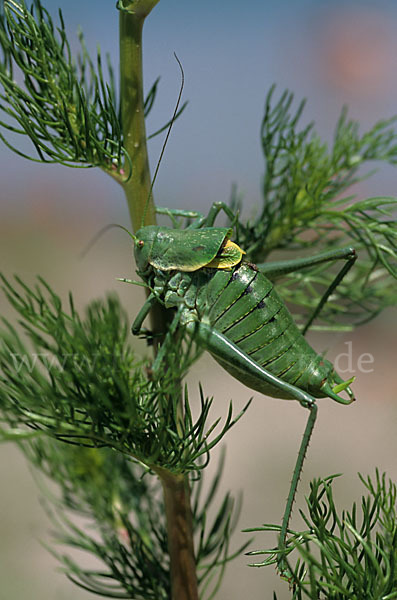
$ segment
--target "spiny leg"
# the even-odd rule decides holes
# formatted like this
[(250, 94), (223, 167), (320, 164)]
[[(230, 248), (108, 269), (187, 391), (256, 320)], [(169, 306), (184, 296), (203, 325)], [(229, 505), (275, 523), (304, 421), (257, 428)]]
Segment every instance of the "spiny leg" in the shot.
[(257, 266), (262, 273), (272, 280), (290, 273), (298, 271), (308, 267), (340, 259), (350, 260), (356, 257), (355, 249), (351, 247), (345, 247), (334, 250), (326, 251), (310, 257), (301, 257), (297, 259), (277, 261), (257, 264)]
[(301, 405), (309, 409), (310, 413), (306, 425), (300, 446), (294, 470), (281, 527), (279, 540), (278, 551), (282, 553), (277, 559), (277, 565), (280, 571), (281, 576), (285, 576), (289, 579), (291, 575), (285, 561), (286, 540), (287, 536), (289, 521), (292, 513), (292, 509), (299, 481), (301, 475), (306, 454), (317, 417), (318, 408), (316, 403), (305, 405), (301, 401)]
[(357, 258), (355, 251), (354, 250), (354, 254), (348, 258), (346, 263), (338, 273), (325, 292), (311, 315), (305, 325), (302, 331), (302, 333), (304, 336), (310, 326), (320, 313), (323, 307), (326, 303), (329, 298), (342, 280), (354, 264)]
[(191, 211), (180, 209), (173, 209), (162, 207), (156, 207), (156, 214), (163, 214), (169, 217), (172, 223), (175, 228), (179, 228), (181, 224), (177, 221), (177, 217), (182, 217), (187, 219), (196, 221), (198, 219), (204, 219), (203, 214), (197, 211)]
[[(302, 406), (310, 411), (295, 466), (281, 526), (277, 555), (277, 564), (281, 575), (287, 577), (291, 576), (285, 561), (287, 531), (298, 484), (301, 474), (306, 453), (317, 416), (317, 405), (314, 397), (293, 385), (283, 381), (263, 368), (248, 355), (222, 334), (205, 323), (199, 322), (189, 324), (188, 328), (192, 335), (196, 336), (197, 341), (203, 345), (209, 352), (222, 361), (236, 366), (236, 370), (244, 371), (248, 375), (254, 378), (258, 381), (261, 380), (287, 393), (294, 399), (300, 402)], [(341, 398), (341, 403), (349, 403)]]
[(154, 293), (151, 293), (146, 300), (135, 319), (131, 328), (132, 333), (135, 335), (139, 335), (140, 333), (144, 333), (144, 330), (142, 330), (142, 325), (145, 319), (154, 305), (155, 305), (158, 300)]
[(207, 216), (203, 217), (198, 227), (212, 227), (219, 212), (223, 211), (230, 220), (231, 222), (231, 227), (233, 227), (237, 221), (237, 216), (233, 212), (228, 205), (223, 202), (214, 202), (211, 207)]
[(207, 216), (205, 216), (201, 213), (192, 211), (187, 211), (176, 209), (159, 208), (156, 212), (163, 214), (166, 214), (172, 218), (172, 216), (179, 216), (194, 219), (193, 223), (191, 223), (186, 229), (197, 229), (203, 227), (212, 227), (218, 214), (223, 210), (231, 222), (231, 227), (233, 227), (237, 220), (237, 218), (228, 205), (223, 202), (214, 202), (209, 211)]
[(171, 209), (163, 207), (156, 207), (156, 213), (167, 215), (171, 220), (174, 226), (179, 227), (179, 223), (177, 222), (176, 217), (181, 217), (194, 220), (186, 229), (197, 229), (203, 227), (212, 227), (219, 212), (223, 210), (231, 222), (231, 228), (237, 222), (237, 218), (228, 205), (223, 202), (214, 202), (211, 207), (207, 216), (205, 216), (201, 213), (197, 211), (191, 211), (180, 209)]
[(347, 261), (331, 283), (323, 295), (309, 318), (302, 331), (303, 336), (305, 334), (313, 322), (318, 316), (329, 298), (333, 292), (354, 264), (357, 258), (357, 255), (354, 248), (350, 247), (347, 247), (324, 252), (314, 256), (285, 261), (280, 261), (260, 264), (258, 267), (263, 274), (272, 279), (312, 266), (335, 260), (342, 259)]

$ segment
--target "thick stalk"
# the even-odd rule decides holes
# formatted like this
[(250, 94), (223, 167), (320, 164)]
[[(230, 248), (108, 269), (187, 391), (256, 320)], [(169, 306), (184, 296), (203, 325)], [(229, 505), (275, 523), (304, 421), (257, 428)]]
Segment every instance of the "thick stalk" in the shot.
[[(128, 205), (133, 230), (137, 231), (142, 225), (156, 225), (155, 207), (151, 193), (151, 180), (147, 150), (144, 114), (142, 59), (142, 31), (145, 17), (159, 0), (138, 0), (129, 3), (124, 0), (123, 6), (125, 10), (120, 10), (120, 61), (121, 109), (124, 145), (131, 159), (132, 172), (128, 181), (123, 183)], [(186, 477), (161, 470), (158, 474), (163, 486), (170, 560), (172, 600), (198, 600), (196, 565), (194, 553), (191, 507), (188, 481)], [(159, 306), (151, 315), (151, 328), (154, 333), (166, 331), (167, 318), (164, 310)]]
[(198, 600), (198, 594), (196, 568), (194, 553), (192, 519), (190, 504), (190, 493), (187, 478), (182, 475), (174, 475), (169, 472), (162, 480), (167, 522), (169, 555), (170, 555), (172, 591), (172, 600)]
[[(134, 4), (136, 12), (128, 12), (127, 8), (120, 11), (119, 21), (120, 37), (120, 79), (121, 111), (123, 134), (123, 144), (129, 155), (132, 164), (132, 171), (128, 180), (122, 183), (126, 197), (132, 226), (134, 233), (143, 225), (156, 225), (156, 217), (153, 199), (151, 192), (151, 180), (147, 147), (144, 111), (143, 76), (142, 61), (142, 33), (144, 21), (146, 16), (159, 0), (145, 0)], [(165, 331), (166, 316), (161, 307), (157, 306), (150, 313), (151, 328), (155, 335)], [(126, 163), (126, 170), (131, 167)]]
[(132, 172), (128, 180), (123, 185), (127, 200), (131, 220), (134, 232), (143, 225), (156, 224), (156, 220), (153, 199), (149, 198), (151, 182), (147, 149), (144, 108), (142, 61), (142, 32), (145, 16), (120, 10), (120, 65), (121, 109), (123, 132), (123, 144), (130, 157), (132, 166)]

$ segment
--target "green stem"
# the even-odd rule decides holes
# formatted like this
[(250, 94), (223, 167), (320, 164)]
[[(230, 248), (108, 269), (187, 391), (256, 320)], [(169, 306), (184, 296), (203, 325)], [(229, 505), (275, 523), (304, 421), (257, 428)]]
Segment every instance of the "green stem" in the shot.
[[(142, 225), (156, 225), (155, 207), (151, 190), (151, 180), (147, 148), (144, 106), (142, 57), (142, 31), (145, 18), (159, 0), (136, 0), (134, 7), (135, 12), (132, 12), (132, 3), (120, 10), (119, 22), (120, 36), (120, 78), (121, 112), (123, 135), (123, 144), (130, 157), (132, 167), (132, 171), (128, 181), (123, 181), (122, 185), (126, 196), (132, 227), (135, 233)], [(151, 327), (154, 334), (164, 332), (166, 328), (166, 312), (157, 306), (150, 312)]]
[[(145, 17), (150, 11), (148, 7), (149, 2), (144, 2), (147, 12), (128, 13), (126, 9), (120, 11), (120, 62), (121, 112), (123, 132), (123, 144), (131, 159), (132, 171), (128, 181), (122, 183), (126, 196), (132, 224), (134, 231), (138, 230), (142, 225), (156, 224), (156, 220), (153, 199), (149, 198), (151, 186), (151, 181), (147, 149), (144, 113), (143, 76), (142, 67), (142, 31)], [(151, 8), (160, 0), (152, 0)], [(137, 5), (142, 4), (136, 1)]]
[[(145, 18), (159, 0), (136, 0), (132, 2), (123, 0), (119, 3), (120, 15), (120, 60), (121, 112), (123, 132), (123, 144), (131, 159), (132, 171), (130, 178), (122, 183), (126, 195), (132, 226), (135, 233), (140, 227), (156, 224), (155, 206), (151, 192), (151, 181), (147, 149), (144, 108), (142, 60), (142, 31)], [(170, 560), (172, 600), (198, 600), (196, 565), (194, 552), (192, 518), (190, 502), (189, 483), (184, 475), (175, 475), (169, 472), (158, 472), (163, 486)], [(151, 328), (154, 333), (166, 331), (167, 317), (165, 310), (158, 304), (151, 312)]]

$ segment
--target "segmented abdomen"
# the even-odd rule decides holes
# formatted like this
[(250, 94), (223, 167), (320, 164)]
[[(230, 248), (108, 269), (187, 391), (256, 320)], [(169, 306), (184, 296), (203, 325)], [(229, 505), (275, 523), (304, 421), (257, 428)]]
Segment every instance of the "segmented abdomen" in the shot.
[[(205, 306), (205, 314), (199, 316), (208, 320), (211, 326), (223, 334), (267, 370), (287, 382), (307, 390), (318, 396), (324, 395), (319, 389), (322, 381), (328, 374), (323, 367), (322, 359), (306, 341), (300, 332), (288, 310), (274, 288), (272, 282), (248, 263), (243, 263), (231, 271), (216, 271), (204, 287), (198, 290), (197, 310)], [(280, 397), (280, 390), (260, 383), (262, 392)], [(222, 364), (222, 366), (234, 374), (232, 365)]]
[[(204, 268), (192, 273), (179, 272), (158, 272), (154, 281), (154, 288), (163, 296), (166, 307), (184, 306), (182, 322), (186, 323), (197, 318), (206, 322), (234, 343), (267, 371), (285, 381), (311, 393), (314, 397), (323, 397), (327, 395), (320, 388), (333, 372), (333, 365), (318, 355), (303, 337), (288, 310), (274, 288), (272, 283), (251, 264), (243, 262), (232, 270)], [(238, 369), (232, 361), (226, 361), (214, 356), (223, 368), (249, 387), (265, 394), (279, 398), (292, 398), (288, 394), (266, 382), (261, 376), (256, 377)]]

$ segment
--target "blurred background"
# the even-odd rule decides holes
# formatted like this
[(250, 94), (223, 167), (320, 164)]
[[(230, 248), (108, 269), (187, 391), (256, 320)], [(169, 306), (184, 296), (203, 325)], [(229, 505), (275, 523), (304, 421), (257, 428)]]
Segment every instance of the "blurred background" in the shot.
[[(259, 137), (265, 94), (274, 81), (280, 94), (287, 86), (299, 99), (308, 98), (303, 121), (315, 120), (317, 131), (329, 142), (342, 106), (348, 104), (350, 116), (361, 121), (363, 131), (379, 119), (397, 113), (397, 81), (395, 77), (397, 56), (397, 4), (388, 1), (304, 0), (229, 2), (161, 0), (145, 24), (144, 68), (147, 89), (161, 75), (159, 94), (148, 123), (149, 134), (171, 117), (180, 86), (179, 70), (173, 56), (174, 50), (184, 65), (186, 81), (184, 96), (190, 102), (182, 118), (175, 124), (154, 190), (158, 205), (206, 210), (214, 200), (228, 200), (233, 182), (244, 196), (247, 215), (260, 202), (263, 165)], [(82, 262), (78, 255), (92, 235), (104, 224), (117, 222), (130, 227), (122, 189), (100, 171), (41, 165), (24, 161), (0, 145), (0, 268), (7, 276), (16, 273), (30, 282), (40, 273), (63, 297), (72, 289), (78, 306), (110, 290), (118, 290), (132, 321), (143, 299), (139, 291), (115, 282), (117, 276), (131, 277), (134, 271), (129, 238), (117, 229), (108, 233)], [(352, 335), (311, 336), (311, 342), (319, 351), (327, 347), (329, 359), (337, 359), (342, 375), (352, 368), (357, 376), (355, 386), (358, 402), (348, 408), (323, 400), (307, 459), (293, 518), (299, 523), (297, 507), (302, 505), (311, 478), (343, 471), (344, 475), (334, 486), (340, 506), (349, 507), (363, 492), (356, 473), (373, 474), (376, 465), (397, 482), (396, 312), (391, 310)], [(280, 522), (296, 455), (306, 417), (305, 411), (292, 403), (256, 397), (246, 417), (228, 434), (224, 488), (244, 492), (244, 504), (238, 530), (268, 522)], [(49, 523), (40, 506), (37, 490), (22, 455), (10, 444), (0, 447), (0, 600), (78, 600), (90, 597), (54, 571), (57, 564), (39, 542), (49, 540)], [(118, 16), (112, 0), (47, 0), (46, 6), (55, 13), (60, 4), (73, 41), (80, 25), (93, 52), (98, 42), (117, 66), (117, 36)], [(248, 569), (248, 557), (243, 556), (230, 567), (218, 598), (271, 598), (274, 588), (280, 600), (291, 597), (272, 569)], [(224, 413), (231, 397), (238, 411), (252, 394), (224, 373), (220, 384), (219, 366), (205, 355), (191, 375), (191, 394), (200, 379), (207, 394), (217, 396), (212, 418)], [(382, 166), (371, 180), (360, 185), (358, 196), (396, 195), (397, 170)], [(150, 146), (152, 170), (157, 161), (162, 141), (156, 138)], [(259, 533), (251, 549), (270, 546), (273, 542)], [(364, 364), (367, 372), (357, 369), (363, 353), (371, 353), (374, 362)], [(2, 297), (1, 314), (13, 316)], [(241, 544), (247, 537), (237, 531), (235, 544)], [(216, 452), (209, 470), (216, 468)], [(350, 365), (346, 353), (352, 348)]]

